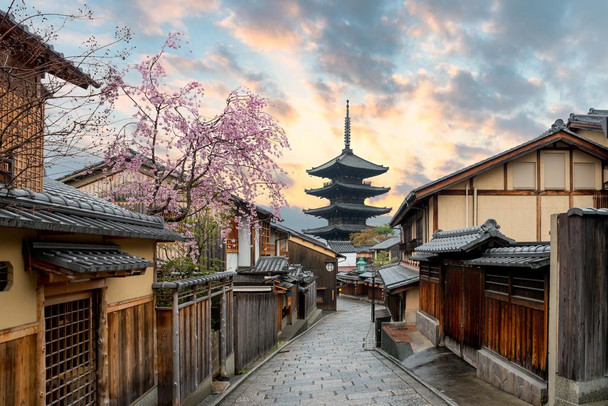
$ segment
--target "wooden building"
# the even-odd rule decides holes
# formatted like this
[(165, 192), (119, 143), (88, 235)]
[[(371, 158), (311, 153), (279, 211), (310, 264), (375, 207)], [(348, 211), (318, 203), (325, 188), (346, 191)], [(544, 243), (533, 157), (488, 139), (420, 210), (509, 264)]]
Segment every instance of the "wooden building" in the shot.
[[(545, 243), (517, 244), (498, 230), (498, 226), (494, 220), (487, 220), (483, 225), (463, 229), (444, 231), (438, 230), (430, 241), (416, 248), (414, 259), (420, 262), (420, 310), (416, 315), (416, 328), (436, 345), (444, 345), (457, 355), (476, 368), (478, 377), (530, 403), (541, 406), (547, 398), (548, 353), (547, 349), (549, 276), (549, 245)], [(501, 375), (506, 379), (496, 379)]]
[(391, 189), (386, 187), (376, 187), (364, 179), (376, 176), (386, 172), (389, 168), (372, 163), (354, 154), (350, 144), (350, 126), (349, 105), (347, 100), (344, 136), (345, 144), (341, 154), (320, 166), (307, 170), (308, 175), (331, 179), (320, 188), (306, 190), (307, 194), (322, 198), (329, 199), (329, 205), (319, 208), (304, 210), (304, 213), (328, 220), (328, 226), (305, 230), (304, 233), (312, 235), (328, 240), (348, 240), (351, 233), (359, 232), (367, 228), (366, 222), (368, 218), (388, 213), (392, 209), (365, 205), (365, 200), (370, 197), (378, 196), (386, 193)]
[(392, 321), (397, 322), (405, 322), (409, 324), (414, 324), (419, 305), (419, 293), (418, 289), (419, 277), (419, 271), (400, 262), (386, 265), (378, 269), (378, 276), (382, 282), (384, 290), (384, 302), (385, 306), (390, 312)]
[[(607, 194), (603, 187), (608, 180), (608, 172), (604, 169), (608, 161), (608, 140), (601, 129), (600, 118), (607, 115), (591, 114), (587, 116), (572, 116), (568, 125), (561, 120), (557, 120), (551, 128), (538, 137), (415, 189), (409, 193), (390, 222), (391, 226), (401, 227), (403, 259), (413, 254), (415, 247), (429, 241), (437, 229), (459, 229), (478, 225), (487, 218), (496, 219), (505, 233), (518, 241), (549, 241), (550, 216), (573, 207), (605, 207)], [(594, 121), (596, 125), (582, 125), (583, 120)]]

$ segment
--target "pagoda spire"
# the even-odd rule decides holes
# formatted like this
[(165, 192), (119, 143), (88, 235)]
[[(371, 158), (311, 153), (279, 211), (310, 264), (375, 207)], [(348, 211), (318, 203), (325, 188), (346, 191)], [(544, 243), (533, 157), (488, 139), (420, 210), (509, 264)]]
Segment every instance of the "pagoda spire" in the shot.
[(349, 105), (349, 100), (347, 100), (346, 107), (345, 127), (344, 132), (344, 137), (345, 145), (344, 152), (348, 152), (352, 151), (350, 147), (350, 126)]

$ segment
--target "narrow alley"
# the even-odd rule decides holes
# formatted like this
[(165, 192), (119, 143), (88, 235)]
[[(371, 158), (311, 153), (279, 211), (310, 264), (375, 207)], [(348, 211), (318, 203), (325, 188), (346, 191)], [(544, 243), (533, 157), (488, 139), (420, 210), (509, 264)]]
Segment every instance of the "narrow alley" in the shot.
[(347, 299), (339, 299), (337, 312), (324, 318), (310, 331), (291, 344), (286, 346), (273, 358), (254, 372), (220, 404), (225, 405), (239, 404), (258, 405), (275, 404), (286, 405), (365, 405), (369, 404), (398, 405), (446, 405), (444, 401), (403, 371), (374, 351), (364, 350), (364, 340), (371, 328), (369, 304)]

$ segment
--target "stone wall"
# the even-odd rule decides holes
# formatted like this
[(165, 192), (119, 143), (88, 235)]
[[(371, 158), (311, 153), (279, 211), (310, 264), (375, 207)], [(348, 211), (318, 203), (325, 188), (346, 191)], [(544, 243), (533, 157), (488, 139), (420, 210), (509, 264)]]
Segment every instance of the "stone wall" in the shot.
[(416, 327), (418, 331), (428, 339), (429, 339), (434, 346), (439, 346), (443, 344), (439, 333), (439, 321), (433, 317), (419, 310), (416, 314)]
[(498, 388), (536, 406), (544, 404), (547, 399), (547, 383), (539, 378), (486, 349), (477, 350), (477, 377), (489, 383)]

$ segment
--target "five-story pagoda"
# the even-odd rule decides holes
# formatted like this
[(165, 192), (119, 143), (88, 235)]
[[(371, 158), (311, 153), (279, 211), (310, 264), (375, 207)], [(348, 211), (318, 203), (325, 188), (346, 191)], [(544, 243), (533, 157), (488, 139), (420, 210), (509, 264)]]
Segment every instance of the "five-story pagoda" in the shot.
[(329, 220), (327, 226), (304, 230), (304, 233), (314, 235), (323, 239), (345, 241), (349, 239), (350, 234), (359, 232), (369, 227), (365, 222), (368, 218), (388, 213), (391, 208), (370, 206), (365, 204), (365, 199), (387, 193), (391, 188), (373, 186), (364, 179), (379, 175), (386, 172), (389, 168), (365, 160), (354, 154), (350, 146), (350, 128), (349, 101), (347, 99), (344, 136), (345, 146), (340, 155), (320, 166), (307, 170), (308, 175), (331, 179), (320, 188), (304, 190), (308, 194), (330, 200), (329, 205), (319, 208), (304, 210), (304, 213)]

